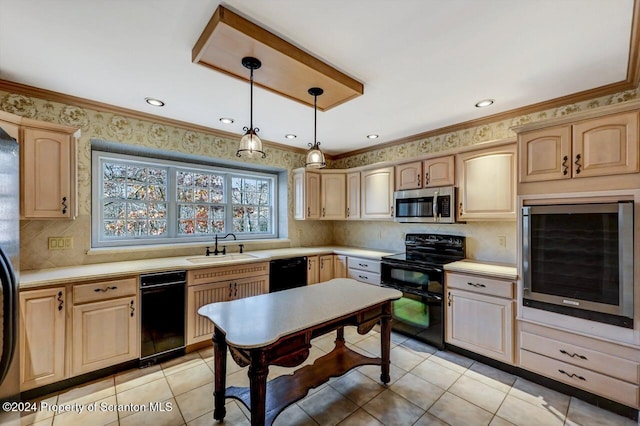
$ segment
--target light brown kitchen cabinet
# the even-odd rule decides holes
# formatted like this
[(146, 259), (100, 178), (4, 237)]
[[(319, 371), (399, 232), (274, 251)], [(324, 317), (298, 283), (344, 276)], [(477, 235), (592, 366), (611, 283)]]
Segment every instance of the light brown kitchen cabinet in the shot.
[(11, 137), (19, 141), (20, 139), (20, 124), (22, 120), (22, 117), (2, 111), (0, 111), (0, 127)]
[(393, 220), (394, 215), (393, 211), (394, 207), (393, 195), (394, 191), (394, 166), (364, 171), (361, 172), (361, 219), (380, 219)]
[(334, 278), (345, 278), (348, 276), (347, 273), (348, 268), (347, 263), (347, 256), (343, 255), (334, 255), (333, 261), (333, 265)]
[(138, 278), (131, 277), (117, 280), (103, 281), (73, 286), (72, 333), (72, 355), (71, 359), (72, 375), (77, 375), (86, 373), (134, 359), (139, 358), (139, 347), (140, 339), (138, 331), (139, 315), (139, 307), (137, 294), (138, 286)]
[(298, 220), (313, 219), (320, 219), (321, 215), (320, 200), (320, 194), (321, 182), (320, 174), (316, 172), (312, 172), (301, 169), (294, 172), (293, 176), (294, 194), (294, 218)]
[(187, 273), (187, 334), (186, 341), (187, 345), (210, 340), (213, 333), (213, 325), (208, 318), (200, 316), (197, 312), (200, 307), (210, 303), (226, 301), (262, 294), (269, 293), (269, 262), (258, 262), (239, 265), (232, 265), (192, 270)]
[(349, 220), (360, 219), (361, 213), (360, 214), (361, 190), (361, 179), (360, 172), (352, 172), (346, 174), (346, 200), (347, 204), (346, 219)]
[(29, 219), (74, 219), (77, 215), (76, 140), (79, 135), (79, 130), (70, 127), (38, 122), (24, 119), (22, 125), (22, 136), (20, 140), (21, 160), (21, 217)]
[(447, 272), (445, 280), (446, 284), (446, 342), (509, 364), (514, 364), (514, 325), (515, 321), (514, 308), (514, 285), (513, 281)]
[(451, 156), (432, 158), (422, 161), (418, 161), (397, 165), (395, 169), (396, 190), (405, 190), (455, 185), (455, 157)]
[(319, 282), (323, 282), (328, 281), (334, 278), (334, 260), (333, 262), (334, 255), (331, 254), (327, 255), (323, 255), (319, 256)]
[(639, 172), (638, 151), (638, 112), (625, 112), (546, 128), (521, 132), (518, 136), (520, 163), (519, 182), (530, 182), (612, 175)]
[(516, 220), (516, 147), (514, 143), (502, 146), (457, 154), (456, 159), (456, 167), (458, 178), (458, 205), (457, 216), (459, 221), (488, 220)]
[(320, 282), (319, 255), (307, 256), (307, 285), (311, 285), (316, 284)]
[(331, 173), (320, 173), (320, 199), (321, 219), (326, 220), (342, 220), (346, 218), (346, 176), (343, 172)]
[(20, 315), (19, 338), (20, 370), (20, 389), (23, 391), (55, 382), (65, 378), (65, 355), (66, 299), (65, 287), (53, 287), (44, 289), (23, 291), (19, 294)]

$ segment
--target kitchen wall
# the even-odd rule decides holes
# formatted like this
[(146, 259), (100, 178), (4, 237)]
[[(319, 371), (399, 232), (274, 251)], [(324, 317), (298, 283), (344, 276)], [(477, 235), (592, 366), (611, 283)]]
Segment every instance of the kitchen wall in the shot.
[[(106, 253), (90, 249), (91, 174), (90, 159), (90, 138), (97, 138), (123, 143), (205, 156), (226, 161), (238, 161), (235, 152), (238, 143), (237, 139), (162, 124), (97, 110), (0, 90), (0, 110), (35, 119), (79, 127), (83, 130), (78, 146), (78, 183), (79, 217), (72, 221), (21, 221), (21, 269), (25, 270), (115, 261), (170, 256), (202, 254), (205, 243), (194, 247), (148, 248), (140, 251), (112, 250)], [(259, 244), (246, 244), (248, 249), (336, 244), (402, 252), (404, 235), (408, 232), (427, 232), (448, 233), (467, 236), (467, 256), (474, 259), (507, 263), (516, 263), (516, 226), (514, 221), (487, 222), (447, 225), (413, 225), (374, 221), (305, 222), (288, 219), (284, 225), (288, 235), (287, 241), (267, 245)], [(430, 153), (443, 153), (515, 136), (510, 130), (511, 126), (518, 125), (636, 99), (640, 91), (636, 89), (608, 96), (492, 123), (388, 147), (376, 148), (330, 162), (330, 167), (345, 168), (368, 165), (383, 161), (410, 160)], [(245, 162), (269, 166), (289, 172), (303, 164), (303, 154), (269, 146), (266, 160), (241, 160)], [(73, 236), (74, 249), (61, 251), (48, 251), (48, 239), (52, 236)], [(288, 218), (293, 217), (292, 176), (288, 174)], [(507, 237), (505, 247), (499, 244), (499, 236)]]
[[(90, 138), (98, 138), (120, 143), (173, 151), (235, 162), (239, 161), (277, 168), (288, 172), (303, 165), (304, 159), (302, 154), (284, 149), (267, 147), (267, 158), (263, 160), (239, 160), (235, 155), (238, 139), (217, 136), (213, 133), (204, 133), (96, 110), (74, 106), (0, 90), (0, 109), (20, 116), (77, 127), (83, 131), (78, 143), (78, 188), (79, 216), (74, 220), (21, 220), (21, 251), (20, 268), (24, 270), (116, 261), (170, 256), (203, 254), (206, 243), (188, 247), (176, 245), (169, 248), (156, 247), (133, 251), (128, 250), (90, 251), (91, 193), (91, 161)], [(290, 241), (270, 243), (246, 243), (246, 250), (280, 247), (320, 245), (331, 244), (333, 235), (331, 222), (300, 222), (286, 219), (284, 225)], [(54, 236), (73, 236), (73, 250), (48, 250), (48, 238)], [(288, 217), (293, 217), (292, 176), (288, 173)]]

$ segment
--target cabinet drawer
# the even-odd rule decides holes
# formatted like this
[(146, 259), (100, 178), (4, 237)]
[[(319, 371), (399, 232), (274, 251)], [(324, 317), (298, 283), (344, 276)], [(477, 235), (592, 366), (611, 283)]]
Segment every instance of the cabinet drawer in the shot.
[(510, 299), (514, 298), (514, 284), (512, 281), (462, 274), (447, 272), (446, 275), (446, 283), (448, 288), (455, 288), (478, 293), (506, 298)]
[(520, 350), (520, 361), (523, 368), (539, 373), (545, 376), (611, 399), (632, 407), (638, 407), (639, 395), (639, 387), (635, 385), (589, 370), (537, 354), (526, 350)]
[(98, 301), (133, 295), (137, 295), (138, 285), (138, 279), (134, 277), (122, 279), (96, 282), (87, 284), (73, 285), (73, 304), (80, 304), (94, 301)]
[(378, 274), (380, 273), (380, 262), (367, 259), (352, 257), (348, 257), (347, 261), (348, 263), (348, 267), (351, 268), (371, 272)]
[(379, 273), (369, 272), (352, 268), (348, 268), (348, 277), (359, 281), (377, 285), (380, 285), (381, 281), (380, 275)]
[(214, 267), (192, 270), (188, 271), (187, 282), (187, 286), (205, 284), (213, 282), (244, 278), (254, 276), (269, 275), (269, 262), (251, 262), (251, 263)]
[(520, 336), (521, 348), (533, 352), (568, 363), (608, 375), (623, 380), (639, 384), (639, 364), (635, 362), (597, 351), (555, 340), (534, 334), (525, 332), (521, 332)]

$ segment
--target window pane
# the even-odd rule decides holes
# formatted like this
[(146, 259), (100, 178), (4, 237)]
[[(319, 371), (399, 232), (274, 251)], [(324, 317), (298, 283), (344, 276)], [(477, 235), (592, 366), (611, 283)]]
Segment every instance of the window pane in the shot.
[(195, 236), (212, 235), (225, 230), (224, 215), (224, 206), (215, 206), (224, 203), (224, 175), (202, 171), (194, 171), (178, 170), (176, 176), (176, 200), (178, 204), (178, 216), (180, 220), (178, 228), (178, 234), (184, 236)]

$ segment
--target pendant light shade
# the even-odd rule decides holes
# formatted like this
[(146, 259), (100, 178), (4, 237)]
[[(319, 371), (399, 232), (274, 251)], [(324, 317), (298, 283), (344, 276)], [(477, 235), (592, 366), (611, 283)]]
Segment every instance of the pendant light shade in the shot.
[(265, 158), (266, 154), (263, 150), (261, 141), (257, 134), (259, 129), (253, 127), (253, 71), (261, 67), (261, 62), (257, 58), (251, 57), (244, 57), (242, 60), (242, 65), (250, 70), (250, 126), (242, 128), (246, 132), (241, 140), (236, 155), (238, 157), (261, 158)]
[(325, 157), (319, 146), (321, 144), (317, 140), (317, 97), (323, 94), (323, 89), (315, 87), (309, 89), (308, 93), (314, 97), (314, 144), (309, 143), (308, 146), (311, 148), (306, 152), (305, 168), (324, 168), (326, 165)]

